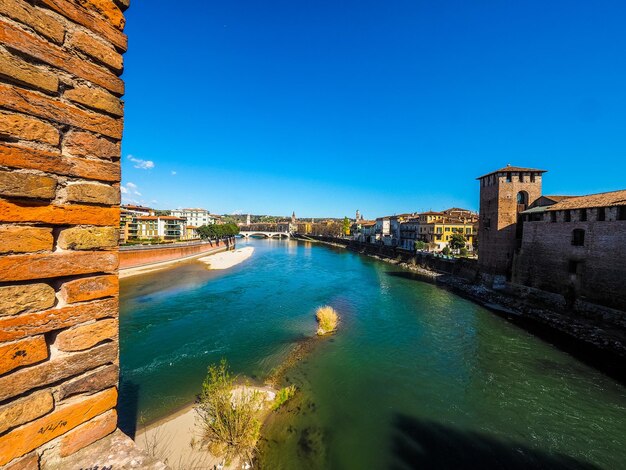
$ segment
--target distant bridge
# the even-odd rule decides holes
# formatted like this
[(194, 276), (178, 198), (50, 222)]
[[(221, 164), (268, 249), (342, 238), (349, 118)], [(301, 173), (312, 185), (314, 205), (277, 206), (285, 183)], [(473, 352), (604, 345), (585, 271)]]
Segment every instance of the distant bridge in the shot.
[(254, 237), (277, 238), (284, 238), (282, 237), (290, 238), (291, 236), (290, 232), (286, 231), (254, 231), (240, 230), (239, 235), (245, 238)]

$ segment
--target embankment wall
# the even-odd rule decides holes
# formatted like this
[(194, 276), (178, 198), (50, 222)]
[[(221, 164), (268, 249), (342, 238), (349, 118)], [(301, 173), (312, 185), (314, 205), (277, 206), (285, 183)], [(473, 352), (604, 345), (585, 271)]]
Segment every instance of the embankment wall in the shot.
[(148, 265), (156, 263), (176, 260), (190, 257), (213, 251), (219, 248), (225, 249), (233, 244), (229, 242), (221, 241), (220, 242), (187, 244), (162, 247), (154, 246), (128, 249), (124, 248), (120, 249), (119, 256), (119, 268), (124, 269)]

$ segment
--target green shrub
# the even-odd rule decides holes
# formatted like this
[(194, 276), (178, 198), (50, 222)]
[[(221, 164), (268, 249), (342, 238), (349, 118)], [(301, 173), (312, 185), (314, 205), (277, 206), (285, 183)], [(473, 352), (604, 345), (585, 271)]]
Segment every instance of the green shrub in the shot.
[(445, 246), (442, 250), (442, 254), (447, 256), (450, 255), (450, 248), (447, 246)]
[(338, 314), (332, 307), (328, 306), (322, 306), (317, 309), (316, 314), (316, 318), (318, 322), (318, 328), (317, 335), (323, 335), (332, 332), (336, 329), (338, 322)]
[(468, 256), (468, 252), (467, 248), (464, 247), (460, 249), (459, 254), (462, 257), (466, 257)]
[(260, 435), (260, 423), (257, 417), (262, 406), (263, 396), (259, 391), (235, 390), (234, 382), (236, 377), (231, 375), (226, 361), (222, 360), (219, 365), (210, 365), (206, 379), (202, 385), (202, 391), (196, 411), (200, 418), (200, 422), (203, 433), (203, 441), (207, 444), (209, 451), (215, 455), (224, 457), (227, 462), (239, 457), (243, 461), (248, 461), (252, 459), (256, 444)]
[(282, 406), (294, 396), (297, 390), (295, 385), (291, 385), (291, 386), (283, 388), (277, 392), (276, 396), (272, 405), (272, 410), (278, 410)]

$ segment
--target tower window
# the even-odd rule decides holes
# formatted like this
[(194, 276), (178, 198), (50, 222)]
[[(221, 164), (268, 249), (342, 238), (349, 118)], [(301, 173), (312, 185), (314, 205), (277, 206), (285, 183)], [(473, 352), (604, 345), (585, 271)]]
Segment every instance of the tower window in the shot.
[(617, 219), (615, 220), (619, 220), (621, 221), (626, 220), (626, 206), (619, 206), (617, 209)]
[(582, 229), (575, 229), (572, 231), (572, 235), (571, 244), (574, 246), (584, 246), (585, 236), (585, 231)]
[(526, 192), (524, 191), (520, 191), (517, 195), (517, 204), (520, 205), (527, 205), (528, 201), (528, 196)]
[(520, 182), (524, 182), (524, 173), (520, 172), (519, 175), (519, 180)]
[(550, 222), (555, 223), (557, 220), (557, 212), (555, 211), (551, 211), (550, 214)]
[(511, 172), (507, 172), (506, 175), (506, 181), (510, 183), (511, 181), (512, 183), (512, 174)]
[(597, 209), (597, 220), (600, 221), (605, 221), (606, 219), (606, 211), (604, 207), (601, 207)]
[(580, 209), (580, 221), (587, 221), (587, 209), (583, 208), (584, 209)]
[(531, 172), (530, 175), (530, 182), (533, 183), (535, 182), (535, 173)]
[(571, 222), (571, 211), (569, 210), (565, 210), (564, 213), (564, 221), (567, 222)]

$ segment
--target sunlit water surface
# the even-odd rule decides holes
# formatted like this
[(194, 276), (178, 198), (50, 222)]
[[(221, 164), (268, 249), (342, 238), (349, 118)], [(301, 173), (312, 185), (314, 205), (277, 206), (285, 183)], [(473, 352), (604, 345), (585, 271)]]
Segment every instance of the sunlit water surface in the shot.
[(226, 357), (235, 372), (260, 382), (288, 355), (294, 344), (315, 334), (314, 308), (323, 304), (333, 305), (341, 314), (341, 328), (333, 338), (321, 341), (308, 357), (287, 374), (286, 380), (301, 388), (297, 398), (265, 424), (261, 446), (263, 468), (314, 468), (359, 469), (479, 466), (566, 468), (591, 465), (609, 469), (626, 468), (626, 389), (616, 382), (486, 310), (433, 285), (406, 278), (400, 268), (334, 248), (289, 241), (252, 240), (238, 244), (255, 246), (253, 258), (230, 270), (211, 272), (195, 261), (173, 269), (121, 281), (121, 421), (130, 430), (139, 417), (151, 422), (194, 400), (208, 365)]

